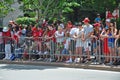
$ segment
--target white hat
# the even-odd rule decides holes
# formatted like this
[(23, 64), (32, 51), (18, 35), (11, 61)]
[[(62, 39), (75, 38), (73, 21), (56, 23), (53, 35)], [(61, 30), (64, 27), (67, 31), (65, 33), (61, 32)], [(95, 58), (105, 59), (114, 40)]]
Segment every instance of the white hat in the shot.
[(7, 32), (9, 29), (8, 27), (3, 27), (3, 32)]
[(106, 19), (106, 22), (110, 22), (110, 19)]
[(11, 19), (9, 22), (13, 22)]

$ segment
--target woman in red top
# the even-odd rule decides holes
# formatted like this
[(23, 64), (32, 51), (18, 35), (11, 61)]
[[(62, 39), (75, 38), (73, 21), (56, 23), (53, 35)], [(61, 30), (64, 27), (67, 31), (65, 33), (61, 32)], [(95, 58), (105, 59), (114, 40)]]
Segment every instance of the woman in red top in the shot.
[(49, 30), (47, 32), (45, 38), (47, 41), (46, 45), (47, 47), (50, 51), (51, 58), (50, 61), (53, 60), (53, 56), (55, 49), (55, 42), (56, 44), (55, 34), (56, 30), (54, 29), (53, 25), (49, 25), (47, 26)]
[(42, 50), (42, 46), (43, 36), (43, 32), (44, 32), (41, 26), (40, 26), (36, 29), (38, 29), (38, 38), (39, 36), (38, 46), (39, 54), (43, 53), (41, 52)]
[(109, 57), (108, 57), (110, 53), (110, 51), (108, 47), (108, 39), (109, 29), (105, 30), (104, 28), (103, 31), (101, 33), (101, 38), (103, 38), (103, 52), (105, 56), (105, 62), (109, 62)]

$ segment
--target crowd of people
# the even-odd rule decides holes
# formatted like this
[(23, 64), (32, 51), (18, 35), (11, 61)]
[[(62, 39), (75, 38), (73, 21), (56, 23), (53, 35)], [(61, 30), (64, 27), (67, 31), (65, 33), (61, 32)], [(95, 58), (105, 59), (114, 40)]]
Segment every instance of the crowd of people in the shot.
[[(116, 22), (112, 22), (111, 19), (106, 19), (104, 25), (101, 19), (99, 13), (95, 19), (93, 24), (90, 24), (90, 19), (88, 18), (86, 18), (82, 21), (75, 24), (74, 24), (70, 21), (67, 22), (67, 24), (64, 24), (64, 23), (60, 21), (55, 23), (50, 24), (49, 25), (47, 21), (44, 23), (40, 25), (36, 25), (38, 26), (32, 24), (30, 25), (26, 25), (22, 26), (22, 24), (19, 24), (19, 25), (13, 21), (10, 21), (8, 27), (4, 27), (1, 29), (0, 30), (0, 37), (1, 35), (0, 42), (0, 48), (1, 52), (5, 52), (5, 56), (3, 60), (10, 60), (13, 53), (14, 54), (16, 55), (21, 54), (21, 58), (20, 55), (19, 56), (20, 58), (26, 59), (28, 55), (30, 59), (33, 58), (37, 60), (52, 61), (61, 62), (65, 62), (69, 63), (73, 62), (78, 63), (86, 63), (93, 60), (91, 59), (94, 58), (93, 62), (94, 61), (99, 62), (103, 60), (103, 63), (113, 64), (114, 63), (120, 59), (120, 31), (118, 28), (117, 30)], [(37, 58), (36, 56), (37, 54)]]

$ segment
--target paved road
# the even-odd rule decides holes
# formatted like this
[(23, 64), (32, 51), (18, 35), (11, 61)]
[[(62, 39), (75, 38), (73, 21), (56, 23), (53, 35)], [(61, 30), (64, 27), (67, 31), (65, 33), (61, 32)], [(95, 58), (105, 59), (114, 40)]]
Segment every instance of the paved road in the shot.
[(120, 72), (105, 71), (95, 70), (85, 69), (71, 68), (55, 67), (45, 66), (41, 66), (25, 65), (9, 64), (0, 64), (0, 80), (120, 80)]

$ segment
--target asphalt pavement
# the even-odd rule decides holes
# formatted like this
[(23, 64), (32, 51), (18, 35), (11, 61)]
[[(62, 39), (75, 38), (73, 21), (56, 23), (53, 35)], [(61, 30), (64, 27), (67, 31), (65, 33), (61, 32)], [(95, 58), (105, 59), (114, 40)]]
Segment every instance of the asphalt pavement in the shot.
[(111, 66), (102, 64), (96, 65), (91, 64), (93, 65), (90, 64), (83, 64), (77, 63), (79, 64), (75, 63), (68, 63), (54, 62), (50, 62), (36, 61), (30, 61), (32, 60), (28, 61), (12, 61), (0, 60), (0, 64), (15, 64), (28, 65), (33, 65), (46, 66), (62, 67), (73, 68), (89, 69), (98, 70), (112, 71), (120, 72), (120, 65), (118, 66)]
[(120, 72), (111, 71), (97, 70), (88, 69), (74, 68), (59, 67), (55, 66), (47, 66), (33, 65), (29, 65), (13, 64), (0, 64), (0, 80), (120, 80)]

